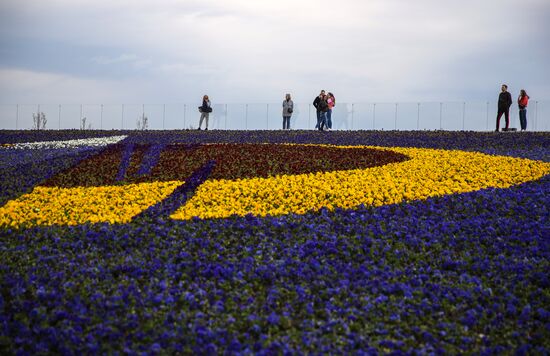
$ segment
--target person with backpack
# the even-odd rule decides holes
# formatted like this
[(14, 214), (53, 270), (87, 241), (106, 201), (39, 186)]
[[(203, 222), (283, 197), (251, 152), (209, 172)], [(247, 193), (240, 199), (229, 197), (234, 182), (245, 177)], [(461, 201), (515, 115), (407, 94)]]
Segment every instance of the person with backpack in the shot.
[(504, 131), (507, 131), (509, 128), (509, 109), (513, 102), (511, 95), (507, 90), (508, 86), (504, 83), (501, 87), (501, 93), (499, 94), (498, 105), (498, 110), (496, 124), (496, 132), (500, 131), (499, 130), (501, 116), (504, 114), (505, 116), (505, 127)]
[(212, 112), (212, 109), (210, 101), (208, 95), (204, 95), (203, 98), (202, 105), (198, 107), (200, 113), (201, 113), (198, 130), (201, 130), (201, 126), (204, 119), (205, 121), (205, 130), (209, 130), (208, 129), (209, 114)]
[(285, 98), (285, 99), (282, 104), (283, 128), (283, 130), (288, 129), (290, 129), (290, 120), (291, 116), (292, 116), (294, 103), (291, 99), (291, 95), (286, 93)]
[(332, 130), (332, 122), (331, 118), (332, 114), (332, 111), (335, 105), (335, 99), (334, 95), (330, 92), (329, 91), (327, 98), (328, 107), (327, 116), (327, 130)]
[(524, 89), (522, 89), (518, 98), (519, 114), (520, 121), (521, 131), (525, 131), (526, 130), (527, 122), (527, 111), (526, 109), (528, 104), (529, 98), (529, 97)]
[(326, 114), (328, 110), (328, 107), (327, 98), (324, 90), (321, 90), (320, 95), (316, 97), (314, 101), (313, 100), (313, 105), (316, 109), (317, 117), (317, 125), (316, 123), (315, 129), (317, 129), (321, 131), (323, 131), (323, 129), (326, 124)]

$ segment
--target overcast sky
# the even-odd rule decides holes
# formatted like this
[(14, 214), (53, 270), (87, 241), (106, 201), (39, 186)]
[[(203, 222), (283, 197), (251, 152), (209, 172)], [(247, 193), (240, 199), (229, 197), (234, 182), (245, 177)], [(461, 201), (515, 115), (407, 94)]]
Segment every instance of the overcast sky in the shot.
[(205, 92), (217, 103), (278, 102), (288, 91), (296, 101), (309, 103), (321, 88), (333, 91), (340, 102), (359, 102), (496, 100), (501, 83), (507, 83), (514, 97), (524, 87), (533, 98), (550, 100), (550, 0), (460, 0), (337, 0), (333, 1), (287, 0), (270, 1), (258, 0), (0, 0), (0, 103), (197, 103)]

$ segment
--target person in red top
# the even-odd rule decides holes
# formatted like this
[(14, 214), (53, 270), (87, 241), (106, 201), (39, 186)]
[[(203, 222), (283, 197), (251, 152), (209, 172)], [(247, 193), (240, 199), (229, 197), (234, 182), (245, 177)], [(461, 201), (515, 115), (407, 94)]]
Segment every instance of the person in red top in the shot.
[(526, 109), (528, 105), (529, 97), (524, 89), (522, 89), (518, 98), (519, 114), (521, 128), (521, 132), (526, 130), (527, 122), (527, 111)]
[(330, 92), (329, 91), (327, 101), (329, 108), (327, 112), (327, 128), (328, 130), (332, 130), (332, 118), (331, 120), (332, 115), (332, 111), (335, 105), (335, 99), (334, 95)]

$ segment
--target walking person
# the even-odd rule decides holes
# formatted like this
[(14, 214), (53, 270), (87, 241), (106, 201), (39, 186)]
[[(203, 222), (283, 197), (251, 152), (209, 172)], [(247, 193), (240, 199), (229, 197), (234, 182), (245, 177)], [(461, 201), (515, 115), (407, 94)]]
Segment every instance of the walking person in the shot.
[(315, 98), (313, 102), (313, 106), (316, 108), (316, 112), (317, 122), (315, 128), (316, 129), (318, 129), (320, 124), (320, 116), (319, 103), (321, 99), (321, 98), (325, 96), (325, 90), (321, 90), (320, 94)]
[(529, 98), (529, 97), (524, 89), (522, 89), (518, 98), (519, 113), (519, 117), (520, 121), (521, 131), (525, 131), (527, 126), (527, 109)]
[(288, 129), (289, 131), (290, 127), (290, 120), (291, 116), (292, 116), (294, 103), (291, 99), (291, 95), (287, 93), (285, 96), (285, 99), (282, 104), (283, 128), (283, 130)]
[(332, 130), (332, 122), (331, 118), (332, 114), (332, 111), (335, 105), (335, 99), (334, 95), (330, 92), (328, 92), (327, 101), (328, 107), (327, 116), (327, 130)]
[(210, 101), (208, 95), (204, 95), (203, 98), (202, 105), (198, 108), (200, 113), (201, 113), (198, 130), (201, 130), (201, 126), (204, 119), (205, 121), (205, 130), (208, 130), (208, 127), (209, 115), (212, 111), (212, 109)]
[(503, 114), (505, 115), (505, 127), (504, 131), (507, 131), (509, 128), (509, 109), (513, 102), (511, 95), (507, 90), (508, 88), (506, 84), (501, 85), (501, 93), (499, 94), (498, 105), (498, 110), (496, 124), (496, 130), (498, 133), (500, 124), (500, 119)]

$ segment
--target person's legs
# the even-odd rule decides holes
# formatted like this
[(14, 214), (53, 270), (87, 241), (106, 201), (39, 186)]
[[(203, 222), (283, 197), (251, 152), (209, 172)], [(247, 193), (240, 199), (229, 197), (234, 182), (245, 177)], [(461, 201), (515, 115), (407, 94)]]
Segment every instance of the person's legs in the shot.
[(206, 122), (205, 130), (208, 130), (209, 114), (210, 113), (205, 113), (205, 124)]
[(283, 117), (283, 129), (289, 129), (290, 127), (290, 117)]
[(506, 125), (505, 127), (507, 131), (509, 127), (509, 109), (508, 109), (504, 112)]
[(319, 126), (319, 130), (322, 132), (326, 124), (326, 112), (320, 112)]
[(499, 131), (500, 121), (502, 114), (503, 116), (504, 111), (503, 111), (499, 109), (497, 114), (496, 125), (496, 129), (497, 133)]
[(520, 109), (519, 112), (520, 122), (521, 130), (526, 130), (527, 121), (526, 116), (526, 109)]
[(331, 119), (332, 109), (329, 109), (327, 113), (327, 120), (326, 125), (328, 129), (332, 129), (332, 123)]
[(318, 129), (320, 124), (320, 121), (321, 113), (318, 109), (316, 112), (317, 118), (317, 122), (315, 128), (316, 129)]
[(204, 113), (201, 113), (199, 124), (199, 127), (198, 128), (200, 129), (202, 125), (202, 123), (206, 115), (206, 113), (202, 112)]

